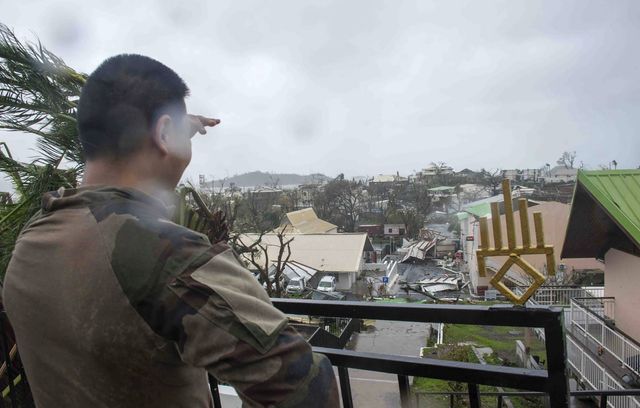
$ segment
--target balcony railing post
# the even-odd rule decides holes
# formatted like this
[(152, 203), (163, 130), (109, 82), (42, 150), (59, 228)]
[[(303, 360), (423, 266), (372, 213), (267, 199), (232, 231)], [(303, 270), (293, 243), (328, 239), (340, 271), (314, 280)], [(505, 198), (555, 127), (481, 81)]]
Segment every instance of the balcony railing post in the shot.
[(479, 391), (478, 385), (474, 383), (469, 383), (468, 385), (469, 403), (469, 407), (472, 408), (480, 408), (480, 404)]
[(545, 344), (547, 360), (549, 382), (550, 386), (548, 390), (551, 404), (554, 408), (568, 408), (569, 404), (568, 395), (569, 395), (568, 380), (566, 373), (566, 350), (565, 337), (563, 331), (563, 313), (559, 313), (558, 316), (559, 321), (545, 325)]
[(210, 375), (208, 375), (210, 387), (211, 392), (213, 400), (214, 408), (222, 408), (222, 406), (220, 397), (219, 392), (219, 384), (216, 378)]
[(602, 408), (607, 408), (607, 395), (601, 395), (600, 398), (600, 402), (599, 407)]
[(352, 395), (349, 376), (347, 367), (339, 366), (338, 370), (340, 385), (341, 394), (343, 403), (343, 408), (353, 408), (353, 404)]
[(410, 392), (410, 387), (408, 377), (404, 375), (398, 375), (398, 380), (400, 392), (401, 408), (412, 408)]

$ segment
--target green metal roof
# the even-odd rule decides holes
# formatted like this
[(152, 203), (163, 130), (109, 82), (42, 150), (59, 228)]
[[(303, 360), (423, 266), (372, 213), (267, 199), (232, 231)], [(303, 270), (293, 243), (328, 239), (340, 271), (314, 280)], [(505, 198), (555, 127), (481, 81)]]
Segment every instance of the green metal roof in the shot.
[(619, 226), (624, 229), (626, 233), (640, 245), (640, 170), (610, 170), (606, 171), (580, 171), (578, 174), (578, 180), (604, 208)]
[(566, 258), (583, 258), (594, 257), (602, 259), (611, 247), (632, 254), (640, 256), (640, 170), (606, 170), (604, 171), (579, 171), (561, 257)]
[(480, 218), (485, 217), (491, 214), (491, 203), (487, 202), (484, 202), (467, 208), (465, 211), (474, 215)]

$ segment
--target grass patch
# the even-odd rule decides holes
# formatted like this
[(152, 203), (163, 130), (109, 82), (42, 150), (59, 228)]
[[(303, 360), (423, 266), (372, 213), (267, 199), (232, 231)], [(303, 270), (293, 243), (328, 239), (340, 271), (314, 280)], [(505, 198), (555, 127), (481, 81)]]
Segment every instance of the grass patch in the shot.
[[(461, 343), (474, 343), (479, 347), (491, 347), (495, 352), (484, 356), (485, 363), (495, 365), (513, 365), (517, 361), (515, 347), (515, 340), (523, 341), (525, 332), (523, 328), (493, 326), (463, 325), (445, 324), (444, 341), (446, 345), (439, 346), (435, 355), (431, 354), (427, 357), (447, 360), (462, 361), (478, 363), (479, 362), (471, 346), (452, 346)], [(419, 407), (446, 408), (450, 406), (450, 400), (448, 395), (429, 395), (424, 393), (433, 392), (467, 392), (468, 385), (429, 378), (415, 378), (412, 389), (416, 396)], [(539, 408), (544, 407), (543, 400), (539, 398), (510, 397), (515, 408)], [(544, 345), (532, 335), (532, 354), (540, 355), (542, 359), (546, 361)], [(481, 397), (481, 407), (495, 407), (497, 399), (496, 395)], [(467, 395), (454, 399), (454, 407), (467, 407)], [(479, 385), (481, 393), (496, 392), (497, 388), (491, 386)]]
[[(444, 342), (448, 344), (456, 344), (466, 342), (472, 342), (481, 347), (491, 347), (498, 357), (504, 360), (508, 364), (515, 364), (517, 360), (515, 348), (515, 341), (518, 340), (524, 341), (525, 333), (525, 329), (518, 327), (486, 326), (474, 325), (448, 324), (444, 326)], [(540, 356), (541, 360), (546, 360), (546, 353), (544, 344), (540, 341), (532, 334), (531, 349), (531, 354)], [(492, 365), (493, 362), (486, 361)]]

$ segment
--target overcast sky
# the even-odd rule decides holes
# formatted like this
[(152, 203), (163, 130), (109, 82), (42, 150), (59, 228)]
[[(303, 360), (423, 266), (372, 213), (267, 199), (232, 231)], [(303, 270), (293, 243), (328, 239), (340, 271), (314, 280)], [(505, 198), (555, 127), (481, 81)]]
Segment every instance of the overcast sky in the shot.
[[(220, 128), (195, 139), (193, 161), (186, 174), (195, 179), (199, 173), (218, 178), (255, 170), (304, 173), (319, 172), (334, 176), (342, 171), (349, 176), (399, 172), (406, 175), (441, 160), (459, 169), (539, 167), (554, 162), (564, 150), (576, 150), (580, 161), (590, 168), (616, 160), (621, 168), (640, 166), (640, 2), (636, 1), (419, 1), (116, 1), (0, 1), (1, 21), (13, 28), (22, 39), (38, 39), (75, 69), (89, 73), (105, 58), (123, 52), (146, 54), (177, 70), (193, 91), (187, 103), (190, 111), (223, 119)], [(0, 134), (21, 159), (33, 156), (30, 136)]]

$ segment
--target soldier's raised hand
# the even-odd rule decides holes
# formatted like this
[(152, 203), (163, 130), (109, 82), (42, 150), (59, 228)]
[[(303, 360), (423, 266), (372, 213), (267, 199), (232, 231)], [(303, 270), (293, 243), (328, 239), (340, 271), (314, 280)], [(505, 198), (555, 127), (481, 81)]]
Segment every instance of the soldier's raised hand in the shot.
[(197, 133), (202, 134), (202, 135), (207, 134), (206, 127), (212, 127), (217, 125), (221, 122), (220, 119), (209, 118), (199, 115), (195, 115), (189, 114), (187, 115), (189, 122), (190, 129), (189, 132), (189, 136), (192, 137)]

